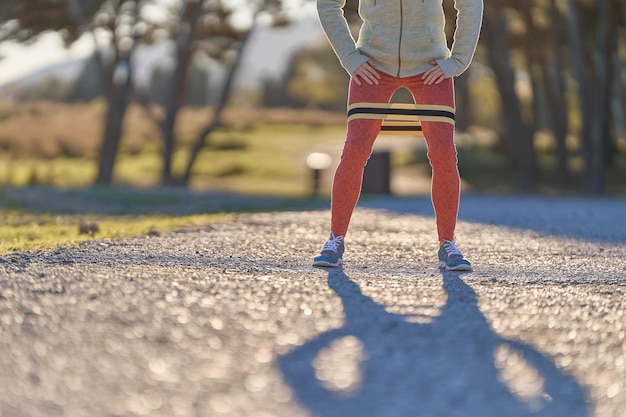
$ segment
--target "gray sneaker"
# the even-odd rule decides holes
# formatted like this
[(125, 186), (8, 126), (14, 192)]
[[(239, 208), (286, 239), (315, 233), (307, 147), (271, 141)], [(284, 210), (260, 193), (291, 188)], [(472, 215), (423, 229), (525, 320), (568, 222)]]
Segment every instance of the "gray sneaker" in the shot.
[(470, 262), (465, 259), (461, 251), (456, 245), (455, 241), (446, 240), (442, 243), (438, 252), (439, 268), (454, 271), (471, 271), (472, 269)]
[(331, 237), (324, 245), (319, 256), (315, 257), (313, 262), (313, 266), (324, 267), (338, 267), (342, 265), (342, 256), (344, 252), (344, 247), (343, 236), (335, 236), (331, 231)]

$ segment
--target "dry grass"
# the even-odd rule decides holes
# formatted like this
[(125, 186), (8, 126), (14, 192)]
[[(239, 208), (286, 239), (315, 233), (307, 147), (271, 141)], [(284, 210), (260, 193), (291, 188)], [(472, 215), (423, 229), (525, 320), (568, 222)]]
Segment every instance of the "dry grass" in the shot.
[(143, 189), (119, 187), (111, 188), (83, 188), (65, 189), (50, 187), (0, 188), (0, 259), (3, 254), (31, 250), (51, 250), (60, 245), (74, 245), (84, 240), (118, 238), (165, 232), (192, 227), (203, 227), (211, 224), (237, 221), (237, 213), (261, 211), (290, 210), (319, 204), (318, 200), (244, 196), (231, 193), (201, 192), (176, 188), (159, 188)]
[(181, 216), (163, 215), (142, 215), (108, 216), (88, 214), (59, 216), (45, 213), (30, 213), (20, 210), (8, 210), (0, 207), (0, 214), (2, 218), (0, 225), (0, 255), (18, 252), (42, 250), (52, 250), (60, 246), (73, 246), (85, 240), (100, 239), (114, 239), (166, 232), (179, 229), (233, 221), (234, 215), (220, 214), (188, 215)]
[[(304, 160), (309, 151), (329, 152), (337, 162), (345, 132), (345, 114), (310, 110), (229, 108), (222, 117), (229, 129), (222, 129), (211, 136), (194, 167), (191, 186), (198, 189), (217, 189), (247, 193), (297, 196), (308, 193), (309, 174), (304, 167)], [(97, 155), (102, 135), (105, 106), (103, 100), (85, 104), (65, 104), (45, 102), (13, 103), (0, 101), (0, 184), (17, 186), (32, 185), (49, 185), (66, 187), (87, 186), (94, 182), (97, 171)], [(133, 105), (129, 109), (114, 175), (114, 183), (142, 187), (151, 187), (160, 184), (162, 162), (160, 133), (154, 121), (141, 106)], [(461, 162), (464, 178), (476, 189), (500, 188), (502, 184), (515, 186), (505, 155), (497, 151), (498, 136), (493, 130), (481, 127), (474, 127), (466, 133), (457, 135), (457, 143), (463, 154)], [(193, 141), (200, 130), (213, 117), (211, 108), (184, 108), (176, 126), (177, 146), (174, 153), (174, 175), (181, 175)], [(404, 142), (395, 136), (389, 143), (380, 138), (376, 145), (394, 150), (396, 174), (400, 167), (414, 163), (426, 167), (422, 140)], [(542, 131), (536, 141), (542, 167), (541, 184), (557, 190), (563, 187), (556, 182), (553, 157), (554, 139)], [(625, 193), (624, 178), (626, 156), (619, 154), (614, 167), (607, 170), (607, 192), (621, 195)], [(584, 181), (577, 169), (573, 183), (566, 190), (582, 190)], [(578, 169), (580, 159), (572, 154), (571, 165)], [(624, 151), (626, 142), (622, 137), (617, 145)], [(417, 160), (413, 155), (414, 151), (423, 156)], [(154, 108), (152, 113), (162, 113), (162, 109)], [(576, 153), (577, 145), (570, 150)]]
[[(87, 104), (73, 104), (42, 102), (14, 103), (0, 101), (0, 150), (12, 157), (51, 159), (61, 157), (81, 157), (94, 158), (100, 146), (105, 112), (105, 102), (97, 101)], [(252, 126), (261, 123), (268, 124), (295, 123), (313, 126), (335, 125), (344, 123), (345, 116), (336, 114), (313, 110), (273, 109), (229, 109), (224, 114), (223, 120), (227, 125), (244, 126)], [(150, 148), (160, 148), (160, 134), (154, 120), (147, 116), (147, 112), (138, 105), (132, 105), (128, 111), (121, 146), (124, 153), (136, 154)], [(191, 140), (212, 117), (212, 110), (208, 108), (184, 108), (181, 113), (176, 128), (177, 137), (184, 142)], [(154, 113), (158, 115), (162, 113), (161, 109), (155, 108)]]
[(22, 104), (0, 103), (0, 148), (14, 157), (27, 157), (52, 158), (60, 156), (90, 156), (95, 154), (98, 148), (97, 134), (102, 130), (103, 106), (98, 104), (88, 105), (63, 105), (41, 102)]
[[(191, 185), (195, 188), (227, 189), (231, 191), (264, 193), (284, 195), (301, 195), (308, 192), (308, 173), (302, 169), (305, 155), (323, 145), (330, 149), (339, 148), (344, 133), (345, 115), (312, 110), (272, 109), (247, 109), (235, 108), (226, 110), (223, 120), (228, 129), (219, 129), (208, 140), (195, 165)], [(14, 186), (49, 185), (61, 187), (84, 187), (94, 183), (97, 173), (97, 156), (102, 134), (106, 103), (99, 101), (87, 104), (67, 104), (44, 102), (12, 103), (0, 102), (0, 184)], [(133, 104), (128, 110), (114, 174), (114, 184), (147, 187), (159, 185), (162, 174), (162, 145), (160, 132), (152, 116), (142, 107)], [(183, 172), (195, 136), (213, 116), (211, 108), (184, 108), (181, 113), (176, 129), (177, 138), (173, 161), (175, 176)], [(155, 107), (152, 111), (157, 117), (163, 110)]]

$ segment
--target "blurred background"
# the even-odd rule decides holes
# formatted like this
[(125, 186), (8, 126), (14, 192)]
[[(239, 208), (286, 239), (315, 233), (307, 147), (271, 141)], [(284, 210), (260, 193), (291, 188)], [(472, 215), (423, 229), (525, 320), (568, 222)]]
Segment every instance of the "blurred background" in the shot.
[[(126, 186), (144, 188), (168, 187), (294, 197), (311, 195), (311, 168), (305, 164), (310, 153), (329, 154), (331, 163), (316, 180), (326, 196), (345, 135), (345, 110), (348, 79), (321, 31), (314, 0), (3, 0), (0, 4), (0, 187), (50, 186), (55, 187)], [(457, 138), (464, 191), (626, 195), (626, 5), (623, 0), (486, 0), (483, 30), (473, 66), (457, 80)], [(402, 195), (429, 193), (430, 173), (422, 137), (380, 137), (375, 151), (390, 155), (392, 193)], [(348, 0), (344, 12), (356, 35), (359, 25), (358, 0)], [(453, 41), (455, 13), (453, 0), (444, 0), (449, 43)], [(401, 90), (393, 100), (404, 101), (410, 98)]]

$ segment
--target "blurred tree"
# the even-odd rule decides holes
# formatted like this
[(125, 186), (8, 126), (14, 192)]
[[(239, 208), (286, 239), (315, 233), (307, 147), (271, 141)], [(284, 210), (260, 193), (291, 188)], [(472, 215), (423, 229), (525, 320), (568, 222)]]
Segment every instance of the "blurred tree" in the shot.
[(339, 65), (336, 57), (332, 50), (326, 47), (322, 48), (305, 48), (293, 55), (284, 78), (287, 94), (291, 102), (300, 107), (315, 107), (327, 110), (338, 110), (345, 111), (347, 93), (349, 78), (344, 69)]
[[(281, 0), (183, 0), (165, 3), (152, 0), (24, 0), (3, 2), (0, 12), (4, 22), (0, 27), (0, 39), (11, 39), (26, 42), (47, 31), (57, 31), (69, 45), (87, 32), (92, 35), (96, 46), (93, 62), (101, 75), (108, 103), (99, 164), (97, 184), (111, 184), (114, 164), (122, 132), (124, 116), (133, 93), (148, 107), (149, 101), (133, 85), (134, 52), (139, 43), (170, 39), (174, 45), (174, 69), (166, 84), (165, 116), (161, 119), (155, 117), (162, 131), (164, 145), (162, 183), (167, 184), (188, 183), (193, 165), (208, 135), (219, 125), (221, 112), (226, 105), (243, 50), (251, 33), (260, 20), (273, 25), (287, 24), (288, 17)], [(198, 133), (182, 176), (175, 179), (171, 173), (175, 139), (174, 130), (179, 111), (187, 96), (189, 79), (194, 60), (202, 56), (209, 57), (224, 65), (226, 75), (211, 116), (205, 127)], [(150, 19), (144, 10), (154, 5), (165, 11), (165, 18), (157, 22)], [(98, 41), (107, 37), (106, 56)]]
[(616, 97), (613, 91), (621, 91), (615, 84), (617, 79), (612, 75), (616, 68), (623, 67), (623, 59), (620, 55), (619, 48), (620, 42), (624, 42), (624, 35), (620, 36), (620, 25), (623, 33), (626, 22), (622, 13), (625, 6), (622, 2), (615, 0), (605, 0), (585, 1), (567, 0), (567, 18), (573, 74), (576, 80), (578, 92), (579, 112), (582, 119), (581, 144), (583, 159), (585, 163), (584, 179), (586, 190), (596, 194), (604, 194), (605, 173), (612, 160), (612, 155), (616, 147), (616, 131), (611, 109), (613, 100), (624, 103), (625, 97)]
[[(199, 66), (193, 66), (190, 71), (189, 76), (189, 80), (184, 97), (184, 105), (202, 107), (210, 104), (209, 78), (210, 74), (206, 69)], [(168, 102), (168, 86), (173, 76), (173, 69), (168, 66), (160, 66), (153, 70), (148, 88), (149, 101), (165, 108)]]
[(82, 70), (75, 81), (71, 90), (68, 95), (67, 100), (71, 102), (87, 102), (99, 97), (104, 97), (107, 93), (100, 70), (100, 58), (93, 53), (92, 56), (86, 61)]
[[(77, 40), (80, 35), (79, 23), (70, 12), (70, 7), (67, 1), (41, 0), (3, 0), (0, 4), (0, 42), (9, 40), (19, 42), (27, 43), (35, 41), (43, 33), (51, 31), (57, 31), (68, 45)], [(83, 8), (88, 15), (92, 16), (105, 0), (85, 0)]]
[(595, 74), (594, 83), (596, 87), (595, 100), (595, 111), (593, 139), (589, 190), (595, 194), (603, 194), (605, 190), (605, 183), (606, 167), (611, 164), (612, 142), (611, 137), (615, 135), (611, 113), (612, 90), (618, 90), (611, 85), (614, 79), (613, 73), (619, 52), (618, 47), (618, 19), (619, 6), (616, 2), (609, 0), (598, 0), (597, 21), (597, 36), (595, 52), (593, 57), (594, 69)]
[(325, 43), (300, 49), (292, 55), (287, 65), (284, 75), (264, 80), (262, 97), (264, 107), (291, 107), (298, 108), (311, 107), (325, 110), (345, 112), (349, 76), (340, 64), (331, 48)]
[[(548, 0), (547, 13), (543, 14), (551, 24), (544, 25), (543, 30), (548, 36), (544, 44), (542, 60), (543, 66), (542, 72), (548, 103), (548, 112), (556, 145), (557, 175), (561, 186), (568, 186), (571, 181), (571, 174), (568, 163), (567, 137), (568, 133), (569, 110), (566, 99), (565, 60), (563, 34), (563, 22), (557, 6), (557, 0)], [(534, 25), (531, 20), (528, 24), (528, 30), (533, 30)], [(534, 20), (536, 15), (532, 14), (529, 18)]]
[[(81, 23), (82, 30), (91, 33), (94, 39), (95, 46), (95, 58), (101, 73), (106, 90), (107, 109), (96, 183), (104, 185), (111, 184), (113, 177), (113, 171), (123, 130), (124, 120), (133, 89), (134, 53), (139, 43), (151, 41), (158, 25), (153, 22), (142, 12), (153, 4), (154, 0), (110, 0), (103, 3), (94, 17), (88, 22), (83, 11), (85, 3), (77, 0), (68, 0), (71, 7), (70, 13)], [(97, 31), (102, 31), (108, 34), (109, 38), (110, 60), (105, 60), (104, 54), (98, 44)]]
[(55, 77), (47, 77), (40, 82), (25, 88), (19, 93), (19, 100), (27, 101), (32, 100), (46, 100), (59, 102), (64, 101), (67, 97), (71, 88), (71, 83), (65, 80)]
[(288, 107), (293, 106), (288, 94), (285, 79), (277, 77), (268, 77), (263, 80), (262, 87), (262, 105), (265, 107), (271, 107), (275, 108), (280, 107)]
[(581, 139), (583, 156), (585, 161), (586, 174), (589, 175), (593, 160), (594, 106), (593, 97), (591, 68), (588, 64), (587, 59), (587, 49), (585, 43), (585, 33), (583, 30), (580, 14), (579, 5), (577, 0), (567, 0), (567, 23), (570, 45), (569, 49), (571, 57), (574, 76), (577, 82), (578, 92), (578, 100), (580, 108), (579, 112), (582, 119), (582, 126)]
[[(626, 116), (626, 93), (620, 82), (626, 72), (625, 67), (626, 4), (621, 0), (530, 0), (525, 2), (504, 0), (485, 2), (483, 33), (480, 45), (494, 74), (501, 99), (505, 147), (518, 183), (524, 188), (532, 188), (538, 179), (538, 165), (534, 142), (536, 132), (547, 128), (552, 131), (555, 142), (557, 169), (561, 184), (569, 184), (572, 178), (567, 143), (567, 136), (576, 135), (580, 137), (580, 155), (585, 162), (584, 180), (586, 189), (596, 193), (603, 193), (604, 172), (610, 164), (616, 148), (616, 131), (612, 115), (620, 112)], [(456, 79), (459, 114), (457, 128), (461, 130), (471, 123), (462, 109), (471, 107), (471, 97), (467, 94), (468, 78), (466, 74)], [(446, 31), (450, 41), (455, 28), (454, 0), (443, 0), (447, 20)], [(348, 21), (358, 28), (357, 0), (348, 0), (344, 10)], [(578, 103), (580, 109), (572, 114), (578, 117), (574, 120), (569, 117), (572, 103)], [(583, 121), (580, 133), (575, 129), (578, 118)]]
[[(107, 105), (106, 117), (99, 160), (97, 184), (111, 184), (114, 164), (122, 132), (123, 122), (132, 89), (132, 56), (138, 42), (148, 39), (154, 31), (154, 26), (141, 12), (144, 7), (153, 3), (153, 0), (76, 0), (22, 0), (5, 2), (0, 10), (4, 21), (0, 26), (0, 40), (12, 40), (20, 42), (30, 42), (36, 40), (43, 33), (53, 31), (57, 32), (68, 46), (84, 34), (92, 34), (94, 41), (94, 62), (106, 95)], [(105, 60), (103, 50), (95, 33), (106, 34), (110, 59)]]
[[(175, 64), (171, 81), (168, 85), (168, 90), (166, 102), (166, 114), (161, 126), (163, 133), (164, 145), (162, 179), (163, 184), (169, 185), (175, 182), (172, 178), (172, 165), (175, 136), (175, 124), (179, 111), (182, 106), (187, 85), (189, 69), (196, 51), (196, 42), (204, 13), (204, 3), (199, 0), (183, 0), (178, 15), (178, 20), (174, 23), (171, 36), (175, 44)], [(230, 13), (226, 12), (226, 16), (219, 16), (224, 9), (217, 8), (217, 17), (221, 27), (221, 17), (225, 17)]]
[[(189, 182), (194, 165), (207, 137), (220, 125), (220, 118), (230, 96), (236, 72), (239, 67), (244, 49), (252, 32), (260, 19), (274, 25), (286, 24), (287, 18), (281, 0), (248, 0), (239, 2), (230, 0), (181, 0), (168, 7), (167, 21), (162, 27), (168, 38), (174, 45), (174, 66), (169, 79), (164, 81), (165, 101), (165, 114), (162, 118), (152, 112), (149, 99), (144, 94), (139, 97), (141, 102), (161, 130), (164, 144), (163, 151), (162, 183), (168, 185), (185, 185)], [(179, 112), (189, 93), (189, 79), (195, 61), (203, 57), (207, 57), (221, 64), (226, 71), (219, 94), (209, 100), (214, 104), (208, 122), (198, 133), (195, 139), (182, 175), (176, 177), (172, 169), (172, 164), (175, 147), (175, 127)]]
[[(184, 82), (188, 66), (194, 52), (201, 53), (222, 63), (226, 71), (221, 90), (208, 122), (197, 134), (182, 176), (176, 180), (172, 179), (171, 164), (173, 146), (166, 141), (163, 183), (185, 184), (189, 183), (194, 165), (207, 137), (220, 125), (221, 114), (227, 103), (244, 52), (251, 35), (259, 24), (278, 26), (288, 24), (289, 17), (282, 0), (248, 0), (245, 7), (232, 1), (210, 0), (197, 5), (190, 2), (186, 7), (194, 7), (188, 10), (182, 9), (181, 16), (187, 16), (187, 30), (181, 35), (177, 29), (173, 33), (178, 35), (177, 49), (178, 63), (180, 76), (176, 76), (172, 85), (177, 85)], [(173, 119), (166, 125), (168, 133), (173, 123)], [(172, 103), (181, 103), (179, 99)]]
[(236, 58), (227, 75), (220, 96), (217, 100), (211, 121), (203, 131), (207, 133), (197, 139), (184, 175), (178, 178), (173, 177), (172, 164), (175, 147), (175, 127), (178, 116), (190, 93), (190, 79), (195, 60), (202, 56), (210, 58), (224, 64), (233, 56), (238, 57), (239, 39), (245, 40), (246, 30), (237, 29), (234, 20), (238, 4), (221, 0), (182, 0), (165, 5), (167, 18), (161, 27), (166, 39), (173, 44), (173, 68), (169, 71), (159, 71), (154, 75), (161, 85), (158, 89), (165, 112), (162, 117), (153, 111), (149, 94), (138, 91), (137, 98), (160, 129), (163, 141), (163, 150), (162, 185), (180, 185), (188, 182), (194, 161), (203, 145), (205, 137), (218, 125), (219, 116), (226, 103), (238, 63)]
[(509, 153), (509, 162), (514, 168), (519, 185), (524, 189), (529, 189), (534, 185), (535, 177), (535, 157), (533, 147), (531, 130), (522, 116), (522, 106), (516, 88), (516, 71), (512, 64), (509, 33), (510, 22), (504, 12), (501, 2), (485, 2), (485, 9), (482, 41), (487, 45), (489, 62), (495, 74), (498, 87), (501, 97), (501, 102), (505, 121), (507, 144), (506, 148)]
[[(0, 40), (31, 42), (44, 32), (57, 31), (68, 45), (84, 34), (91, 34), (97, 47), (89, 71), (99, 77), (107, 98), (108, 108), (103, 136), (98, 182), (110, 183), (126, 107), (133, 94), (148, 106), (149, 101), (133, 84), (133, 54), (138, 43), (169, 39), (173, 45), (174, 70), (169, 74), (158, 74), (165, 99), (165, 117), (157, 119), (163, 135), (163, 183), (188, 183), (194, 163), (207, 137), (220, 123), (220, 115), (227, 103), (240, 60), (250, 35), (258, 24), (284, 24), (289, 20), (283, 0), (180, 0), (164, 3), (159, 0), (1, 0), (0, 5)], [(611, 165), (617, 146), (617, 121), (623, 128), (626, 118), (626, 89), (622, 85), (626, 75), (626, 3), (622, 0), (502, 0), (485, 2), (485, 20), (478, 59), (485, 59), (493, 72), (501, 99), (502, 129), (510, 161), (520, 185), (530, 189), (538, 179), (538, 160), (534, 150), (535, 132), (548, 128), (553, 132), (559, 177), (564, 185), (572, 181), (571, 156), (583, 159), (586, 190), (603, 193), (605, 170)], [(180, 107), (190, 100), (190, 75), (201, 57), (209, 57), (222, 64), (225, 71), (221, 92), (211, 100), (215, 105), (205, 126), (198, 133), (182, 174), (175, 178), (171, 170), (175, 142), (174, 129)], [(320, 51), (303, 51), (292, 60), (288, 79), (281, 88), (290, 95), (299, 99), (312, 98), (318, 107), (331, 106), (331, 92), (324, 88), (312, 88), (311, 80), (320, 79), (316, 86), (339, 82), (329, 58)], [(472, 123), (462, 109), (472, 108), (468, 76), (455, 79), (459, 106), (458, 128), (463, 129)], [(346, 0), (345, 15), (355, 35), (360, 25), (357, 0)], [(446, 31), (450, 42), (455, 28), (454, 0), (443, 0), (447, 20)], [(166, 9), (161, 20), (153, 21), (145, 11), (151, 6)], [(571, 137), (578, 138), (579, 148), (565, 146)]]

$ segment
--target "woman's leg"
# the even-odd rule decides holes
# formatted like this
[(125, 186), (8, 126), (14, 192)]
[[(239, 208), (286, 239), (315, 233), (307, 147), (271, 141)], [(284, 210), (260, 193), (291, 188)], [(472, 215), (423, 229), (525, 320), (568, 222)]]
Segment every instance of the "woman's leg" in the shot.
[[(346, 236), (351, 217), (360, 195), (364, 168), (370, 155), (374, 143), (380, 131), (382, 120), (362, 119), (355, 119), (347, 123), (347, 135), (340, 162), (335, 173), (332, 190), (331, 207), (331, 231), (336, 236)], [(370, 85), (364, 82), (360, 86), (351, 80), (349, 91), (348, 105), (359, 102), (378, 103), (387, 103), (397, 88), (397, 78), (391, 76), (381, 72), (381, 78), (378, 85)]]
[[(455, 236), (455, 230), (458, 212), (460, 193), (460, 182), (456, 146), (454, 142), (454, 126), (444, 122), (422, 122), (423, 131), (427, 146), (428, 156), (432, 169), (432, 175), (431, 196), (435, 214), (439, 241), (453, 240)], [(421, 74), (411, 78), (408, 87), (414, 96), (416, 104), (435, 105), (446, 105), (454, 108), (454, 90), (452, 78), (446, 79), (441, 83), (433, 85), (423, 85)]]

